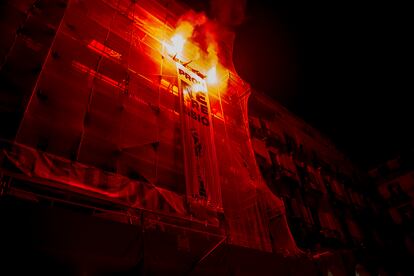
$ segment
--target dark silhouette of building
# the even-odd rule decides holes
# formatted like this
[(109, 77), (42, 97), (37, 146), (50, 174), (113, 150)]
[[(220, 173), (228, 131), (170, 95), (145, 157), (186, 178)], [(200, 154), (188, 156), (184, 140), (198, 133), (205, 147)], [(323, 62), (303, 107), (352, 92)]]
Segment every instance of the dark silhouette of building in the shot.
[(394, 251), (404, 253), (412, 258), (414, 255), (414, 232), (413, 223), (414, 219), (413, 215), (414, 209), (414, 155), (413, 150), (408, 150), (399, 156), (384, 163), (369, 171), (369, 175), (376, 186), (384, 207), (384, 212), (389, 223), (396, 227), (389, 227), (388, 240), (392, 246), (396, 248)]
[(19, 0), (2, 2), (0, 57), (1, 103), (1, 189), (0, 206), (3, 265), (0, 269), (14, 273), (67, 274), (106, 274), (110, 273), (192, 275), (268, 275), (281, 274), (334, 275), (403, 270), (387, 260), (379, 202), (372, 192), (376, 190), (331, 143), (308, 125), (265, 96), (251, 89), (235, 72), (231, 58), (233, 32), (176, 1), (94, 0)]

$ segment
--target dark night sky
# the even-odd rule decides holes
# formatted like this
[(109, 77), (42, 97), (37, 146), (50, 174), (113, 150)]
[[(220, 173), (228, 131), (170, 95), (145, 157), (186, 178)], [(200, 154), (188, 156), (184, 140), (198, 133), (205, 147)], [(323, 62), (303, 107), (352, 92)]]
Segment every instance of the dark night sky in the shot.
[(236, 38), (233, 58), (237, 72), (255, 88), (265, 92), (327, 136), (358, 165), (365, 169), (376, 165), (401, 153), (408, 147), (414, 148), (414, 137), (412, 120), (414, 111), (411, 95), (414, 91), (413, 86), (410, 82), (412, 78), (412, 53), (414, 48), (410, 40), (413, 35), (409, 5), (359, 1), (343, 3), (295, 3), (296, 1), (250, 0), (181, 0), (199, 11), (206, 11), (212, 18), (217, 17), (217, 12), (212, 11), (214, 5), (232, 17), (230, 10), (237, 11), (241, 10), (230, 6), (240, 5), (247, 1), (244, 23), (236, 28)]
[(408, 25), (409, 11), (408, 7), (374, 4), (291, 4), (249, 0), (247, 4), (245, 22), (238, 27), (234, 53), (235, 66), (240, 75), (255, 87), (264, 91), (325, 134), (356, 163), (365, 168), (372, 166), (393, 156), (408, 146), (413, 146), (412, 121), (414, 113), (410, 94), (414, 91), (408, 80), (412, 78), (408, 53), (412, 51), (408, 44), (412, 31)]

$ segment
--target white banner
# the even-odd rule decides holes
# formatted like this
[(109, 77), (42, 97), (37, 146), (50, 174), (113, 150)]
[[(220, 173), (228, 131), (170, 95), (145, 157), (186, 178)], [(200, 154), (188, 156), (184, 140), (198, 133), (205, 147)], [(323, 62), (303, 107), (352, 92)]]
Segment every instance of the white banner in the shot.
[(190, 203), (196, 202), (205, 203), (210, 207), (221, 208), (221, 196), (218, 169), (214, 141), (214, 134), (212, 124), (212, 119), (207, 88), (205, 80), (177, 62), (177, 71), (179, 83), (180, 107), (181, 119), (182, 137), (184, 150), (187, 196)]

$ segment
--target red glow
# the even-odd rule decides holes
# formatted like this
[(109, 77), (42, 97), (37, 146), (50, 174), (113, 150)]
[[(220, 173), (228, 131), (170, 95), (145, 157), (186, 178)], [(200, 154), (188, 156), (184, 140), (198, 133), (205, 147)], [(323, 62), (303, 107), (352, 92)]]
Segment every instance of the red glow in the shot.
[(117, 59), (121, 59), (121, 54), (117, 52), (102, 44), (96, 40), (92, 40), (88, 45), (88, 49), (89, 48), (98, 53), (107, 57)]
[[(259, 91), (255, 91), (236, 74), (231, 58), (236, 34), (230, 22), (215, 14), (216, 20), (209, 20), (204, 14), (191, 11), (179, 0), (117, 1), (113, 0), (61, 1), (55, 4), (44, 1), (14, 0), (0, 5), (6, 11), (0, 21), (0, 28), (4, 33), (0, 42), (1, 115), (0, 142), (0, 231), (3, 238), (0, 251), (17, 262), (9, 267), (14, 270), (24, 264), (30, 272), (13, 274), (60, 275), (54, 269), (77, 274), (87, 274), (182, 275), (338, 275), (353, 274), (355, 262), (361, 260), (384, 261), (391, 255), (402, 256), (403, 242), (407, 245), (410, 237), (398, 237), (398, 246), (391, 246), (387, 238), (396, 233), (385, 228), (381, 221), (394, 220), (402, 229), (412, 222), (413, 179), (408, 171), (412, 155), (405, 155), (377, 169), (384, 206), (375, 206), (378, 199), (368, 197), (374, 188), (332, 144), (311, 127)], [(223, 5), (229, 7), (242, 0), (230, 1), (211, 0), (212, 16)], [(330, 265), (335, 263), (349, 267), (342, 273)], [(366, 255), (378, 249), (382, 250), (377, 259)], [(90, 238), (96, 238), (89, 248), (82, 243)], [(32, 232), (28, 224), (44, 225)], [(16, 233), (16, 240), (8, 242), (12, 232)], [(43, 265), (53, 271), (30, 271), (34, 269), (43, 270)], [(275, 65), (264, 58), (265, 67)], [(371, 273), (378, 274), (373, 263)], [(395, 174), (401, 169), (404, 176)], [(18, 230), (2, 232), (7, 228)]]
[(97, 72), (91, 68), (90, 68), (85, 65), (84, 65), (77, 61), (73, 61), (72, 64), (74, 68), (81, 72), (85, 73), (102, 81), (114, 87), (116, 87), (122, 90), (124, 90), (126, 86), (102, 74)]
[[(36, 84), (35, 95), (29, 104), (16, 137), (17, 142), (31, 149), (9, 152), (8, 159), (25, 174), (50, 181), (89, 196), (97, 195), (121, 202), (131, 208), (161, 212), (188, 220), (204, 221), (206, 227), (203, 233), (208, 233), (207, 227), (215, 227), (226, 233), (230, 244), (269, 252), (281, 248), (292, 255), (299, 252), (291, 235), (285, 218), (283, 202), (269, 190), (261, 175), (255, 159), (255, 153), (250, 140), (247, 107), (249, 88), (237, 75), (219, 62), (218, 28), (210, 28), (204, 14), (184, 13), (183, 18), (165, 19), (166, 10), (157, 1), (127, 2), (137, 8), (123, 10), (112, 1), (104, 1), (111, 9), (102, 8), (100, 0), (70, 1), (50, 53), (60, 53), (48, 58)], [(277, 241), (270, 238), (276, 231), (281, 232)], [(275, 222), (270, 220), (277, 216), (284, 218)], [(114, 94), (114, 88), (126, 92)], [(224, 72), (231, 77), (223, 78)]]

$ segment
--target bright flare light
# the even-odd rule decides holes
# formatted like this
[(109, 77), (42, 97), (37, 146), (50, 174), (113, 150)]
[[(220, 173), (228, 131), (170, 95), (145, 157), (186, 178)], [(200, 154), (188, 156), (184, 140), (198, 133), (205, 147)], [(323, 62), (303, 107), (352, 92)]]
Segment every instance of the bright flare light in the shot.
[(175, 53), (181, 55), (184, 48), (184, 45), (186, 41), (184, 37), (180, 34), (175, 34), (171, 39)]
[(177, 53), (176, 52), (173, 46), (167, 42), (165, 41), (162, 42), (162, 43), (165, 49), (169, 55), (173, 56)]
[(210, 84), (216, 84), (218, 82), (217, 71), (216, 66), (213, 66), (207, 73), (207, 82)]
[(193, 84), (192, 87), (192, 91), (196, 93), (201, 92), (205, 92), (207, 91), (205, 87), (206, 86), (201, 85), (203, 84), (195, 83), (197, 84)]

